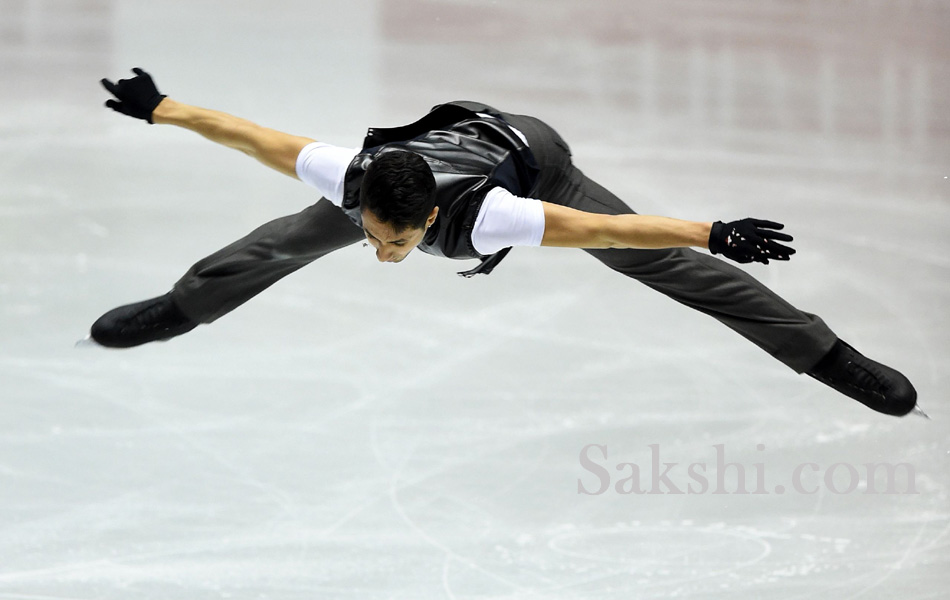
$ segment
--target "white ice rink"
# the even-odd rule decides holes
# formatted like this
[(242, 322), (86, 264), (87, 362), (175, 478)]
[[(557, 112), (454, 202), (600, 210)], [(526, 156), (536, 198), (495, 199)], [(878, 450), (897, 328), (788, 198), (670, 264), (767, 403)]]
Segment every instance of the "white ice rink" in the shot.
[[(950, 4), (933, 0), (509, 0), (184, 1), (0, 0), (0, 600), (265, 599), (891, 599), (950, 598), (950, 309)], [(299, 211), (317, 199), (308, 188), (184, 130), (143, 124), (105, 109), (99, 78), (124, 78), (135, 65), (150, 70), (164, 94), (335, 144), (359, 146), (367, 127), (410, 123), (440, 101), (469, 98), (548, 120), (571, 143), (577, 164), (640, 212), (706, 221), (754, 216), (786, 222), (798, 252), (789, 263), (745, 267), (801, 309), (820, 315), (844, 340), (910, 376), (931, 419), (884, 417), (790, 370), (721, 325), (605, 268), (579, 250), (516, 248), (492, 275), (463, 280), (453, 273), (474, 265), (415, 254), (401, 265), (381, 264), (359, 243), (316, 262), (215, 323), (167, 343), (123, 351), (73, 347), (100, 314), (114, 306), (164, 293), (192, 263), (271, 218)], [(652, 489), (652, 444), (675, 486), (701, 491), (686, 469), (705, 462), (710, 484), (705, 493), (620, 494), (613, 486), (596, 496), (600, 478), (580, 464), (581, 451), (591, 443), (609, 448), (587, 452), (619, 484), (637, 463), (645, 491)], [(734, 466), (716, 495), (717, 446), (758, 494), (738, 494)], [(894, 493), (882, 493), (884, 468), (867, 485), (866, 463), (897, 465)]]

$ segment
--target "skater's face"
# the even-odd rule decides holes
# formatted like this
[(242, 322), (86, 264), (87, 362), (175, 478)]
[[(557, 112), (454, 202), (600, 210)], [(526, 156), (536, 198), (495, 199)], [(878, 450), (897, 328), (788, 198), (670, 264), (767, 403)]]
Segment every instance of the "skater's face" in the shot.
[(413, 228), (397, 231), (388, 223), (381, 221), (369, 210), (362, 211), (362, 227), (368, 241), (376, 250), (377, 259), (381, 262), (400, 262), (423, 240), (426, 230), (434, 221), (438, 212), (438, 207), (435, 207), (426, 222), (426, 226), (422, 228)]

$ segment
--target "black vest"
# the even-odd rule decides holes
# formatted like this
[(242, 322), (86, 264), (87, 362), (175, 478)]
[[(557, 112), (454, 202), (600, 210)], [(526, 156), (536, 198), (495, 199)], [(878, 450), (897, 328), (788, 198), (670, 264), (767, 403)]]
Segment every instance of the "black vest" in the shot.
[(477, 215), (486, 194), (492, 187), (499, 186), (516, 195), (527, 196), (537, 179), (539, 171), (530, 149), (508, 126), (498, 111), (486, 105), (470, 102), (454, 102), (434, 107), (430, 113), (415, 123), (397, 128), (369, 128), (361, 151), (351, 162), (345, 174), (342, 209), (353, 222), (362, 227), (360, 208), (360, 186), (366, 170), (378, 155), (393, 150), (409, 150), (422, 156), (432, 170), (436, 184), (436, 204), (439, 208), (438, 216), (417, 247), (421, 252), (456, 259), (478, 258), (482, 261), (475, 269), (459, 273), (466, 278), (478, 273), (490, 273), (511, 248), (506, 248), (492, 255), (481, 255), (474, 249), (471, 238)]

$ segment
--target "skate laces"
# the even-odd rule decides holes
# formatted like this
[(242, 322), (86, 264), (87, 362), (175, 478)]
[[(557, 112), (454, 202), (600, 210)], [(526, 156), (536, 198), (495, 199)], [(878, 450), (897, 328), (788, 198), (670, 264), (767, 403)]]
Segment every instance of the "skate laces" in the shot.
[(130, 316), (124, 325), (123, 330), (133, 328), (139, 331), (162, 330), (168, 330), (182, 323), (182, 315), (176, 315), (176, 311), (173, 303), (164, 297), (159, 297), (156, 301)]
[[(854, 387), (885, 396), (891, 387), (887, 377), (877, 366), (861, 355), (855, 353), (855, 356), (849, 357), (847, 362), (846, 369), (854, 375), (854, 383), (848, 383)], [(866, 359), (860, 362), (861, 357)]]

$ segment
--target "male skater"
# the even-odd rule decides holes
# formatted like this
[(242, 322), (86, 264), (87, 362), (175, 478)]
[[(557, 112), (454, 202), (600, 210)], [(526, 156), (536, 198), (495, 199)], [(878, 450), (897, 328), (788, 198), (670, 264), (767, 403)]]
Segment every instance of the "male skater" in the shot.
[(799, 311), (742, 270), (688, 247), (700, 247), (740, 263), (788, 260), (795, 250), (779, 243), (793, 240), (778, 223), (753, 219), (708, 223), (639, 215), (572, 165), (570, 148), (554, 130), (534, 117), (505, 113), (476, 102), (455, 102), (437, 106), (421, 120), (401, 128), (369, 130), (361, 150), (347, 149), (271, 130), (231, 115), (180, 103), (159, 93), (150, 75), (134, 68), (135, 78), (101, 82), (114, 96), (105, 106), (150, 123), (171, 124), (196, 132), (217, 143), (243, 151), (268, 166), (316, 188), (324, 198), (298, 214), (277, 219), (195, 264), (164, 296), (110, 310), (92, 325), (91, 337), (102, 346), (124, 348), (174, 337), (221, 317), (288, 274), (334, 250), (364, 239), (373, 246), (379, 261), (399, 263), (415, 248), (432, 255), (481, 261), (477, 267), (460, 275), (489, 274), (514, 245), (580, 247), (610, 268), (721, 321), (797, 372), (805, 373), (877, 411), (902, 417), (916, 407), (916, 390), (902, 373), (867, 358), (837, 337), (818, 316)]

